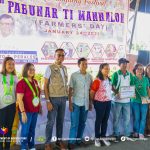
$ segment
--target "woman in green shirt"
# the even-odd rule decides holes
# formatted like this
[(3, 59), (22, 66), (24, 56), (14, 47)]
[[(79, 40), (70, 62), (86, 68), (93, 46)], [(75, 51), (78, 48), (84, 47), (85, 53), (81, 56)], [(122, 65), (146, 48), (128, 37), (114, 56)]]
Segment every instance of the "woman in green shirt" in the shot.
[[(147, 117), (146, 130), (145, 131), (147, 136), (150, 136), (150, 103), (148, 109)], [(150, 86), (150, 64), (148, 64), (145, 70), (145, 75), (148, 79), (149, 81), (149, 88)]]
[(133, 70), (134, 75), (135, 73), (134, 80), (136, 96), (135, 98), (131, 99), (132, 105), (133, 115), (134, 119), (133, 126), (134, 135), (135, 137), (139, 137), (140, 139), (144, 138), (144, 133), (146, 121), (146, 117), (148, 108), (148, 104), (142, 104), (142, 97), (146, 97), (148, 96), (149, 84), (148, 78), (144, 76), (144, 68), (142, 64), (136, 64)]

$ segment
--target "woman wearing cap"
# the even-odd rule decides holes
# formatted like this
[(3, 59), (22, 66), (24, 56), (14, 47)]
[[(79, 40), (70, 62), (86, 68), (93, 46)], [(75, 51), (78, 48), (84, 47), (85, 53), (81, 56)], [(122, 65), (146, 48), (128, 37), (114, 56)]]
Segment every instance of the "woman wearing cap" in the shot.
[(134, 82), (133, 77), (131, 73), (127, 71), (127, 63), (129, 63), (129, 61), (124, 58), (120, 58), (118, 62), (119, 64), (120, 69), (113, 74), (112, 77), (112, 84), (116, 91), (115, 94), (115, 98), (114, 111), (115, 109), (114, 116), (114, 134), (116, 137), (116, 141), (117, 143), (120, 139), (120, 134), (119, 125), (121, 113), (124, 120), (123, 119), (124, 126), (124, 135), (128, 137), (129, 137), (131, 133), (130, 128), (130, 98), (120, 98), (120, 91), (121, 87), (128, 86), (130, 86), (134, 84)]

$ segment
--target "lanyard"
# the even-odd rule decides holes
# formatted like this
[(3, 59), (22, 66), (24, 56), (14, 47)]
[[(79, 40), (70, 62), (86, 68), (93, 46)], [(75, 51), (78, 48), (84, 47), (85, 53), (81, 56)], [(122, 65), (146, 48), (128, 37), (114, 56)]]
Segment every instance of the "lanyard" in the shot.
[(7, 84), (7, 80), (5, 75), (3, 75), (3, 80), (4, 90), (4, 94), (12, 94), (12, 91), (14, 83), (14, 79), (12, 74), (10, 74), (10, 88), (8, 88)]
[[(32, 86), (27, 78), (24, 78), (25, 81), (29, 87), (33, 94), (34, 98), (36, 97), (36, 94)], [(37, 96), (39, 92), (37, 86), (34, 87), (36, 87), (37, 94)], [(34, 84), (35, 86), (35, 83)]]

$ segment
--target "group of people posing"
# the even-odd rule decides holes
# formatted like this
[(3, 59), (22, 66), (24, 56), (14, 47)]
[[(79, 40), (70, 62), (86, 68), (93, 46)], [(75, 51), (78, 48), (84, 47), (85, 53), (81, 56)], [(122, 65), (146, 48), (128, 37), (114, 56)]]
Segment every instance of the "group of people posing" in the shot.
[[(133, 70), (133, 74), (127, 71), (128, 60), (124, 58), (120, 58), (118, 62), (120, 69), (117, 71), (110, 77), (110, 67), (108, 63), (101, 63), (96, 77), (93, 81), (91, 74), (87, 72), (88, 62), (86, 58), (79, 58), (78, 63), (79, 71), (72, 73), (68, 84), (68, 79), (67, 68), (62, 64), (65, 57), (65, 52), (62, 48), (55, 51), (55, 62), (47, 67), (44, 76), (44, 90), (47, 108), (48, 112), (47, 117), (47, 122), (45, 132), (46, 137), (45, 146), (45, 150), (53, 150), (52, 139), (53, 127), (56, 120), (56, 134), (57, 140), (55, 144), (62, 150), (67, 149), (74, 149), (76, 145), (80, 145), (83, 144), (83, 135), (87, 120), (88, 112), (93, 109), (93, 104), (96, 113), (95, 124), (95, 146), (99, 148), (103, 142), (107, 147), (111, 145), (110, 141), (106, 139), (107, 124), (109, 117), (112, 104), (112, 99), (114, 99), (113, 134), (117, 143), (120, 139), (121, 133), (119, 127), (119, 123), (122, 114), (124, 129), (124, 136), (129, 138), (133, 137), (143, 139), (145, 134), (150, 136), (150, 109), (149, 105), (150, 89), (149, 90), (150, 82), (150, 65), (147, 66), (145, 70), (143, 64), (136, 64)], [(19, 113), (20, 123), (22, 127), (20, 137), (24, 139), (21, 140), (21, 150), (27, 150), (25, 149), (35, 150), (35, 131), (38, 114), (42, 112), (42, 108), (40, 98), (41, 91), (38, 85), (38, 81), (35, 80), (35, 66), (31, 62), (24, 65), (22, 73), (22, 78), (19, 82), (16, 75), (15, 64), (15, 60), (10, 57), (6, 57), (3, 62), (2, 70), (0, 74), (0, 128), (7, 128), (8, 132), (5, 134), (0, 133), (0, 150), (10, 150), (12, 127), (16, 111), (16, 107), (18, 107)], [(69, 98), (69, 106), (71, 123), (69, 137), (68, 146), (63, 141), (63, 126), (66, 106), (66, 102)], [(121, 92), (121, 87), (134, 87), (135, 91), (134, 96), (130, 97), (127, 96), (122, 99)], [(130, 117), (131, 111), (133, 115), (133, 133), (131, 133), (130, 126), (131, 119)]]

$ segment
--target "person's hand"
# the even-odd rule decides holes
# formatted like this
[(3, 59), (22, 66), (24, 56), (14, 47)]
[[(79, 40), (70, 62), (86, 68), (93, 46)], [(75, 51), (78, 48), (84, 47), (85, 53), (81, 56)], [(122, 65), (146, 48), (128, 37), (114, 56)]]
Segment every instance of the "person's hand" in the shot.
[(73, 104), (71, 103), (69, 103), (69, 109), (71, 113), (73, 110)]
[(92, 111), (92, 103), (90, 103), (89, 106), (89, 111)]
[(54, 106), (50, 103), (52, 102), (47, 102), (47, 109), (48, 111), (52, 111), (53, 107)]
[(136, 98), (136, 93), (135, 95), (131, 98)]
[(25, 112), (23, 112), (22, 114), (21, 112), (22, 122), (25, 124), (27, 121), (27, 116)]
[(120, 100), (121, 98), (120, 97), (120, 93), (118, 93), (115, 95), (116, 99)]

